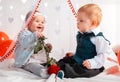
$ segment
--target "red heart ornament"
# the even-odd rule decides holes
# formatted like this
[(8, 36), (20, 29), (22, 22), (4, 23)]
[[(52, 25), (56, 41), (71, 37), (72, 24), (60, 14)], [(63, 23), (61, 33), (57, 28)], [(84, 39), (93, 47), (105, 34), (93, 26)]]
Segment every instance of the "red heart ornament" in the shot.
[(0, 44), (3, 44), (1, 43), (9, 39), (8, 35), (5, 33), (0, 31)]
[(13, 58), (14, 57), (13, 52), (10, 53), (5, 55), (6, 52), (13, 41), (14, 40), (7, 40), (1, 43), (3, 44), (0, 44), (0, 61), (4, 61), (2, 60), (9, 58)]

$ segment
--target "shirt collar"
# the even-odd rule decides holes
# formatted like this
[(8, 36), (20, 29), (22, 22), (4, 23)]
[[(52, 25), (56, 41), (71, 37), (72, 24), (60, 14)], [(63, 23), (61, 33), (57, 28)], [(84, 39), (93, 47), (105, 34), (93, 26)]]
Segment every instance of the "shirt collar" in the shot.
[(95, 35), (95, 36), (100, 32), (100, 28), (96, 28), (91, 30)]
[[(89, 33), (93, 32), (95, 36), (100, 32), (100, 28), (95, 28), (86, 32)], [(79, 32), (82, 34), (83, 34), (83, 32)]]

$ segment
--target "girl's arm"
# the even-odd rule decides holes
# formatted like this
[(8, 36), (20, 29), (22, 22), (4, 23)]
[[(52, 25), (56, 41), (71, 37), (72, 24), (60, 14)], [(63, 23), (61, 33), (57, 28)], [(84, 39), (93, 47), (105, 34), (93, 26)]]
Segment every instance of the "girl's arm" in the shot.
[(25, 31), (21, 33), (19, 37), (20, 46), (21, 44), (22, 46), (22, 47), (26, 48), (31, 47), (35, 45), (38, 39), (37, 34), (37, 32), (32, 33)]

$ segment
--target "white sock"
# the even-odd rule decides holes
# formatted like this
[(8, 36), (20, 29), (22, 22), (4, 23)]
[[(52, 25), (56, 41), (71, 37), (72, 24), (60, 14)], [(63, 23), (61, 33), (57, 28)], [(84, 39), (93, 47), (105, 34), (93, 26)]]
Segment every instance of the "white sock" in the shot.
[(48, 82), (55, 82), (56, 78), (55, 79), (56, 75), (55, 74), (51, 74), (47, 80), (45, 81)]
[(41, 69), (40, 71), (40, 75), (43, 79), (47, 79), (49, 76), (48, 72), (47, 74), (47, 69)]

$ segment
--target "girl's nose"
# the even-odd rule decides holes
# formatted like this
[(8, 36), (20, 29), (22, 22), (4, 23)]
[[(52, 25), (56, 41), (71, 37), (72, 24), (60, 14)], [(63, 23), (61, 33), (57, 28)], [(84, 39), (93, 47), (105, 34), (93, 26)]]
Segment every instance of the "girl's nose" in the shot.
[(39, 22), (39, 26), (40, 25), (43, 23)]

